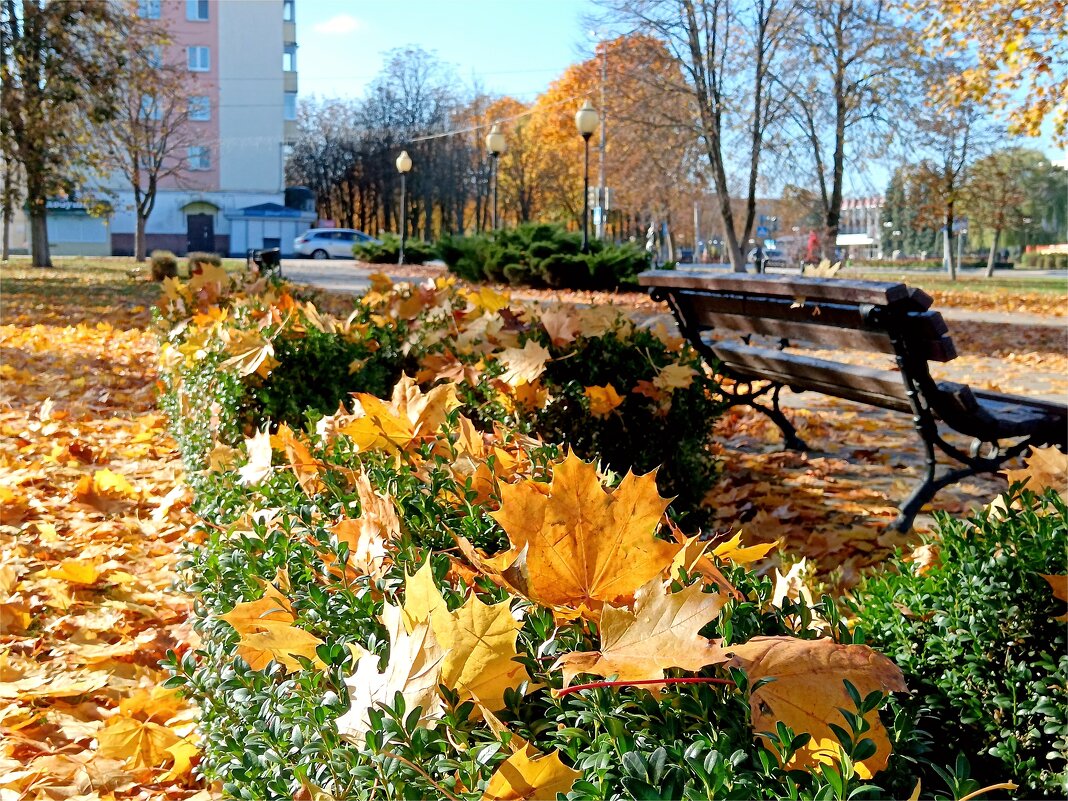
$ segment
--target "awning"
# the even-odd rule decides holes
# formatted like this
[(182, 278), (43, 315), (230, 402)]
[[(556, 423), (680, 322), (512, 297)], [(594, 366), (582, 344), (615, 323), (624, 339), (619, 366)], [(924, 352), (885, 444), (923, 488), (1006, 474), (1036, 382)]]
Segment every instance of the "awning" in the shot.
[(859, 234), (839, 234), (836, 239), (836, 246), (871, 246), (876, 243), (871, 236), (865, 233)]

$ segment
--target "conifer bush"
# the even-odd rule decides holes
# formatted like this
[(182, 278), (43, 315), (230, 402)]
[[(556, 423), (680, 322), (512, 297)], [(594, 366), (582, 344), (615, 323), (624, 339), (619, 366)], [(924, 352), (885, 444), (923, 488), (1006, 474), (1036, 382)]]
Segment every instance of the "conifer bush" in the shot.
[(648, 254), (631, 244), (617, 245), (597, 240), (590, 240), (588, 253), (582, 253), (581, 234), (566, 231), (560, 226), (542, 223), (528, 223), (509, 229), (502, 229), (486, 234), (444, 237), (439, 244), (439, 253), (452, 272), (463, 279), (474, 282), (504, 282), (513, 285), (575, 289), (602, 289), (629, 288), (637, 286), (636, 275), (649, 267)]

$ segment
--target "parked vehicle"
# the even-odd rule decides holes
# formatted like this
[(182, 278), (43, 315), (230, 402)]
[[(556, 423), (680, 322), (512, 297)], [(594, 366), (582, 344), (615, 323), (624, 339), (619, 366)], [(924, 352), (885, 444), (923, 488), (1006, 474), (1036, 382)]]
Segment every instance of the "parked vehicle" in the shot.
[(758, 271), (765, 270), (770, 267), (777, 268), (784, 268), (788, 266), (788, 261), (786, 255), (783, 251), (776, 249), (761, 249), (763, 254), (763, 267), (756, 265), (757, 250), (755, 247), (747, 254), (747, 262), (751, 263), (757, 266)]
[(294, 240), (294, 251), (296, 255), (310, 257), (314, 259), (347, 258), (351, 259), (353, 245), (357, 243), (380, 242), (375, 238), (357, 229), (337, 228), (310, 229)]

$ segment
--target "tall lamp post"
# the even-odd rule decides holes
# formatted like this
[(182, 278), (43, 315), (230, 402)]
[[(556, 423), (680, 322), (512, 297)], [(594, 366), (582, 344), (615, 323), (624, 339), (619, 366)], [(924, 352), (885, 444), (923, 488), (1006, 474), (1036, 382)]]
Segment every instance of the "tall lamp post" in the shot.
[(404, 251), (406, 239), (406, 174), (411, 170), (413, 162), (406, 151), (402, 151), (396, 160), (396, 166), (401, 179), (400, 222), (400, 244), (398, 260), (399, 265), (404, 265)]
[(506, 140), (498, 124), (494, 124), (490, 132), (486, 137), (485, 141), (486, 147), (492, 159), (493, 204), (492, 225), (495, 231), (498, 226), (498, 160), (499, 156), (506, 152)]
[(589, 253), (588, 219), (589, 215), (589, 139), (598, 126), (599, 120), (598, 114), (588, 99), (576, 113), (575, 118), (576, 127), (584, 142), (584, 171), (583, 210), (583, 234), (582, 253)]

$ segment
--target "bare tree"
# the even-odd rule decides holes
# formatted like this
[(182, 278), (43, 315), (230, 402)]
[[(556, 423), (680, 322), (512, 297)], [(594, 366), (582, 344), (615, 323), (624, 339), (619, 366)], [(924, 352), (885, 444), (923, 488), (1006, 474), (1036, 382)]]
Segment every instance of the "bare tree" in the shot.
[(177, 65), (161, 60), (170, 39), (164, 30), (148, 20), (135, 19), (124, 41), (125, 60), (115, 74), (121, 97), (114, 116), (101, 133), (108, 171), (121, 176), (132, 190), (136, 223), (134, 256), (140, 263), (146, 259), (146, 224), (154, 208), (159, 187), (166, 179), (179, 180), (187, 167), (186, 153), (189, 146), (196, 142), (193, 131), (187, 124), (190, 115), (189, 100), (195, 81), (193, 74)]
[(777, 82), (787, 94), (786, 107), (798, 145), (794, 150), (805, 162), (817, 187), (823, 214), (822, 254), (828, 256), (833, 252), (840, 224), (845, 168), (850, 147), (856, 152), (862, 148), (861, 131), (870, 142), (874, 132), (886, 119), (888, 100), (899, 98), (912, 56), (908, 47), (910, 34), (901, 21), (891, 18), (886, 0), (799, 0), (799, 21), (789, 29), (790, 56), (777, 73)]
[(93, 129), (111, 117), (116, 103), (116, 72), (124, 60), (120, 45), (128, 20), (125, 4), (87, 0), (52, 2), (45, 0), (1, 0), (0, 9), (0, 136), (4, 141), (4, 151), (22, 168), (30, 223), (32, 264), (39, 267), (52, 267), (48, 240), (46, 206), (48, 195), (75, 189), (102, 166)]
[[(707, 159), (730, 262), (736, 271), (746, 270), (741, 246), (753, 231), (762, 157), (770, 131), (782, 111), (780, 88), (771, 78), (777, 72), (781, 45), (792, 22), (794, 0), (601, 0), (612, 22), (628, 24), (661, 40), (680, 66), (683, 79), (678, 85), (661, 87), (665, 98), (658, 111), (673, 107), (692, 114), (671, 121), (692, 128)], [(733, 175), (739, 168), (744, 174), (745, 215), (738, 227), (732, 199)], [(734, 158), (731, 141), (740, 130), (748, 132), (742, 158)]]

